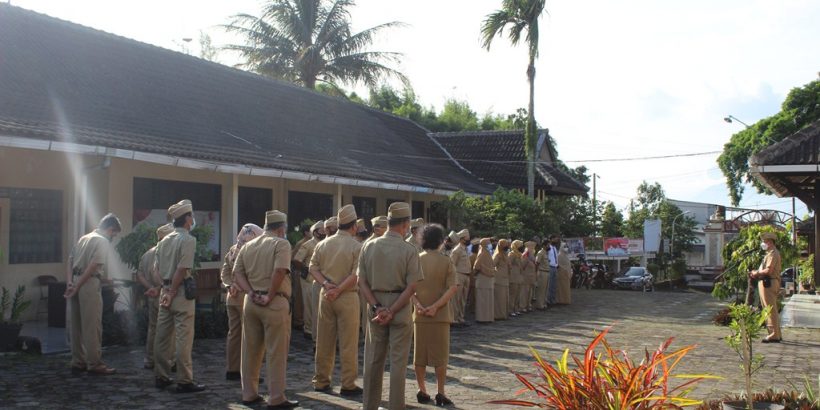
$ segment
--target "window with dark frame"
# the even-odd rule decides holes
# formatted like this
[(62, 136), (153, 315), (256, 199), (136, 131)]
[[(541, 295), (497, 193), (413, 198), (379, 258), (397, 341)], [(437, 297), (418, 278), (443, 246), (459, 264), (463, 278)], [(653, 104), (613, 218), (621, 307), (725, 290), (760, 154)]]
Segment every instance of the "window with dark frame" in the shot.
[(63, 192), (59, 190), (13, 188), (0, 188), (0, 198), (8, 198), (10, 203), (9, 218), (9, 245), (8, 256), (9, 264), (29, 264), (62, 263), (63, 209)]
[(423, 201), (413, 201), (411, 207), (412, 214), (412, 218), (416, 219), (417, 218), (424, 218), (426, 221), (425, 202)]
[(288, 191), (288, 226), (295, 227), (306, 220), (317, 221), (333, 216), (333, 195), (329, 194), (325, 194), (295, 191)]
[(352, 203), (356, 209), (357, 214), (359, 218), (362, 218), (368, 221), (376, 216), (376, 198), (368, 197), (360, 197), (354, 196), (352, 199)]
[(240, 186), (238, 190), (238, 214), (237, 227), (241, 227), (245, 224), (252, 223), (264, 228), (264, 221), (266, 212), (273, 209), (273, 198), (271, 189), (247, 187)]

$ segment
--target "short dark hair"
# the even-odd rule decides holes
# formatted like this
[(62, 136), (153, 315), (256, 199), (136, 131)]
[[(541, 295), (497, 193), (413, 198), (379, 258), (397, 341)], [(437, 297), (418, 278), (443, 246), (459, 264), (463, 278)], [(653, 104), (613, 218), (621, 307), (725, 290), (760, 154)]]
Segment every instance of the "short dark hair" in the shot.
[(558, 239), (560, 236), (557, 234), (551, 234), (549, 237), (549, 239), (550, 241), (554, 239)]
[(310, 231), (311, 227), (310, 225), (305, 224), (300, 227), (300, 232), (305, 233)]
[(356, 223), (356, 220), (354, 220), (348, 223), (338, 225), (338, 230), (342, 230), (343, 231), (348, 230), (353, 227)]
[(176, 227), (183, 227), (185, 223), (188, 216), (192, 216), (192, 212), (187, 212), (174, 220), (173, 222), (173, 226)]
[(391, 227), (398, 226), (406, 222), (410, 222), (410, 217), (404, 217), (402, 218), (390, 218), (388, 221), (388, 225)]
[(276, 230), (282, 227), (287, 223), (283, 222), (273, 222), (265, 225), (265, 230), (270, 231)]
[(441, 225), (437, 224), (429, 224), (424, 227), (422, 235), (422, 248), (426, 250), (434, 250), (439, 248), (444, 241), (445, 237), (444, 233), (444, 229)]
[(108, 214), (104, 216), (101, 220), (99, 224), (99, 229), (106, 230), (112, 228), (116, 231), (121, 231), (122, 229), (121, 224), (119, 220), (116, 215), (112, 213), (108, 213)]

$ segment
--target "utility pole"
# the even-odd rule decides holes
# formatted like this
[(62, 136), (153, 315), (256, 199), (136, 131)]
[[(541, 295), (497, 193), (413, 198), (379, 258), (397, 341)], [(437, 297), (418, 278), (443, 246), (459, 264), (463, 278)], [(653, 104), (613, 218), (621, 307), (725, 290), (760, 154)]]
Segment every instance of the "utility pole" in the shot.
[(593, 213), (593, 236), (597, 236), (597, 190), (596, 181), (598, 177), (596, 173), (593, 173), (592, 179), (593, 189), (592, 209)]

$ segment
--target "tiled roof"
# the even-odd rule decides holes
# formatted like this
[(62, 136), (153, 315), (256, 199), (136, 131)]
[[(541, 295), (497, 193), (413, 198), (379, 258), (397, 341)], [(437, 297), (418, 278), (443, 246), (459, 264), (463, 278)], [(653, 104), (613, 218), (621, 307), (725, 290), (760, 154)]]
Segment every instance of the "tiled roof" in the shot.
[[(494, 186), (480, 181), (458, 167), (427, 134), (427, 130), (410, 121), (380, 111), (267, 78), (0, 3), (0, 135), (75, 142), (226, 163), (278, 169), (474, 193), (492, 193)], [(393, 154), (415, 156), (413, 161), (398, 160)]]
[[(817, 205), (816, 185), (820, 172), (820, 119), (775, 144), (769, 146), (752, 156), (750, 164), (756, 177), (779, 196), (796, 196), (810, 208), (815, 209)], [(775, 170), (780, 166), (787, 169)]]
[[(481, 180), (513, 189), (527, 189), (526, 157), (523, 130), (512, 131), (479, 131), (430, 134), (448, 153), (466, 169)], [(536, 164), (536, 176), (535, 181), (536, 189), (553, 194), (586, 195), (588, 188), (562, 171), (550, 161), (539, 160)], [(542, 141), (549, 136), (547, 130), (542, 130), (538, 133), (543, 136)], [(550, 158), (555, 156), (550, 148)]]

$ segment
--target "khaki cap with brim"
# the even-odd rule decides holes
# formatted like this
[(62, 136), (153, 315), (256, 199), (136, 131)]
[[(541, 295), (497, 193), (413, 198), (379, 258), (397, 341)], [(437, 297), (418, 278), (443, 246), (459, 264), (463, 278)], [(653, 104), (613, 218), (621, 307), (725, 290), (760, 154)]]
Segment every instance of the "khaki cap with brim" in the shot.
[(338, 224), (343, 225), (348, 224), (357, 220), (358, 219), (354, 205), (348, 204), (339, 209), (337, 214)]
[(271, 210), (266, 213), (265, 220), (266, 225), (274, 223), (283, 223), (287, 221), (287, 215), (277, 210)]
[(421, 227), (425, 224), (425, 220), (422, 218), (416, 218), (418, 219), (413, 219), (411, 222), (411, 228), (417, 228)]
[(324, 227), (324, 221), (318, 221), (311, 226), (310, 230), (311, 234), (320, 229), (323, 229)]
[(395, 202), (391, 203), (388, 209), (388, 218), (394, 220), (396, 219), (409, 218), (411, 217), (411, 210), (410, 205), (404, 202)]
[(169, 223), (158, 227), (158, 228), (156, 232), (158, 239), (159, 240), (164, 239), (163, 238), (175, 230), (174, 226), (170, 223)]
[(764, 232), (760, 234), (760, 238), (763, 240), (770, 240), (774, 241), (777, 239), (777, 235), (775, 233), (771, 232)]
[(356, 221), (357, 231), (358, 232), (366, 231), (366, 224), (364, 219), (359, 219)]
[(172, 205), (168, 209), (168, 215), (174, 220), (175, 220), (184, 215), (188, 213), (193, 213), (192, 202), (186, 199)]
[(371, 219), (371, 224), (375, 227), (377, 226), (382, 228), (386, 228), (388, 223), (388, 220), (386, 216), (378, 216)]
[(459, 241), (459, 237), (455, 231), (451, 231), (448, 236), (451, 241), (453, 242), (457, 242)]
[(326, 229), (331, 227), (335, 228), (338, 228), (339, 224), (338, 218), (334, 216), (327, 219), (324, 223), (325, 230)]
[(478, 238), (474, 238), (476, 239), (472, 239), (470, 242), (471, 245), (480, 245), (478, 244), (482, 241)]
[(467, 229), (463, 229), (456, 234), (460, 239), (465, 239), (470, 237), (470, 234), (468, 230)]

